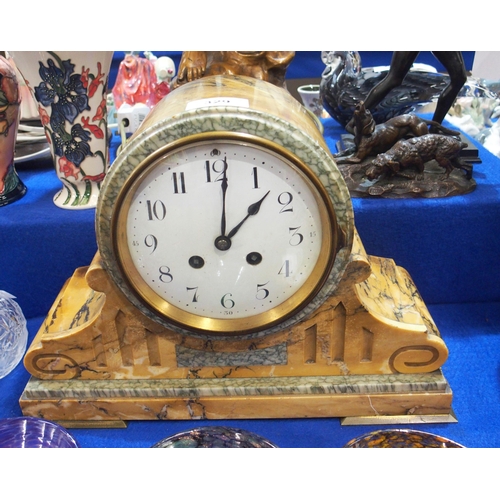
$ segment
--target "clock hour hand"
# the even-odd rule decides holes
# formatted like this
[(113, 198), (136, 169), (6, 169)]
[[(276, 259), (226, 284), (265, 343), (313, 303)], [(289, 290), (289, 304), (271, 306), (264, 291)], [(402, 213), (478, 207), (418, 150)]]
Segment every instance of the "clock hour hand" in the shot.
[(236, 234), (247, 219), (251, 216), (255, 215), (259, 212), (261, 205), (264, 200), (268, 195), (270, 191), (268, 191), (260, 200), (252, 204), (248, 207), (247, 214), (242, 221), (231, 230), (227, 236), (230, 239)]

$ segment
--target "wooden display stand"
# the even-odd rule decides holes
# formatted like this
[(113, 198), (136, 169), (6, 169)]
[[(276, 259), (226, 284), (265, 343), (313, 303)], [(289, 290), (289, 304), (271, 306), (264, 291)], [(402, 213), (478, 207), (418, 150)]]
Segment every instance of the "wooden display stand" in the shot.
[(90, 266), (77, 269), (61, 291), (25, 357), (25, 366), (32, 376), (20, 399), (23, 414), (59, 421), (66, 425), (109, 422), (117, 425), (127, 420), (343, 417), (370, 419), (392, 418), (391, 422), (408, 422), (408, 418), (438, 421), (453, 421), (451, 408), (452, 392), (440, 369), (448, 355), (448, 350), (408, 273), (389, 259), (368, 256), (356, 232), (353, 251), (342, 281), (334, 294), (307, 319), (287, 330), (259, 337), (212, 338), (182, 335), (157, 324), (137, 310), (114, 285), (101, 265), (98, 252)]

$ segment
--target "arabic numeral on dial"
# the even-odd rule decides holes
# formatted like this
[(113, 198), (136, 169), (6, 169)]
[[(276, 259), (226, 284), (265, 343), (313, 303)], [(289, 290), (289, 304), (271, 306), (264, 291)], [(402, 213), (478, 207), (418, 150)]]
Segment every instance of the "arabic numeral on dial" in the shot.
[(154, 202), (147, 200), (146, 202), (148, 214), (148, 220), (152, 221), (153, 220), (164, 220), (166, 213), (166, 208), (164, 204), (161, 200), (157, 200)]
[(256, 296), (255, 296), (257, 300), (262, 300), (266, 299), (269, 295), (270, 293), (268, 289), (264, 288), (269, 282), (267, 282), (263, 284), (257, 284), (257, 291)]
[(226, 293), (221, 299), (221, 305), (226, 309), (231, 309), (235, 306), (235, 302), (229, 297), (232, 297), (232, 293)]
[(258, 173), (257, 168), (258, 167), (253, 167), (252, 173), (254, 189), (259, 189)]
[(155, 251), (157, 247), (158, 242), (157, 238), (153, 235), (152, 234), (148, 234), (145, 238), (144, 240), (144, 244), (147, 248), (151, 249), (151, 253), (152, 255)]
[(289, 260), (285, 260), (278, 273), (278, 275), (284, 275), (285, 277), (289, 277), (290, 275), (290, 262)]
[(292, 246), (297, 246), (301, 244), (304, 238), (302, 234), (297, 231), (301, 228), (300, 227), (300, 226), (293, 228), (289, 228), (289, 233), (292, 233), (292, 237), (290, 238), (289, 243)]
[(164, 283), (171, 283), (174, 279), (170, 271), (171, 271), (169, 267), (167, 266), (161, 266), (159, 269), (159, 280)]
[(192, 302), (195, 303), (199, 302), (198, 301), (198, 287), (186, 287), (187, 292), (192, 292), (194, 291), (192, 298)]
[[(221, 182), (223, 179), (223, 174), (227, 169), (228, 165), (227, 164), (226, 158), (222, 159), (218, 159), (210, 163), (209, 159), (205, 161), (205, 165), (206, 181), (207, 183), (216, 182)], [(212, 172), (218, 175), (212, 181)]]
[(293, 195), (289, 192), (283, 192), (278, 196), (277, 200), (280, 205), (282, 205), (282, 207), (278, 213), (293, 212), (293, 208), (291, 205), (293, 199)]

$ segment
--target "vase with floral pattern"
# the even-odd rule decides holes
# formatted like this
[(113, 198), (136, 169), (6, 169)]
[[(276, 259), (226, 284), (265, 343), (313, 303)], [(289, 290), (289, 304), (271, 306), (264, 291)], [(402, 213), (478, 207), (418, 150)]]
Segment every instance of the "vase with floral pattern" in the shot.
[(11, 203), (22, 197), (26, 192), (26, 187), (19, 177), (14, 166), (15, 147), (20, 117), (20, 107), (19, 84), (16, 77), (15, 69), (8, 60), (0, 55), (0, 207)]
[(50, 146), (56, 172), (63, 185), (62, 189), (54, 195), (54, 203), (59, 207), (67, 209), (78, 209), (95, 208), (99, 194), (101, 184), (109, 168), (107, 114), (106, 98), (108, 78), (113, 52), (49, 52), (18, 51), (9, 52), (32, 94), (38, 106), (39, 115)]

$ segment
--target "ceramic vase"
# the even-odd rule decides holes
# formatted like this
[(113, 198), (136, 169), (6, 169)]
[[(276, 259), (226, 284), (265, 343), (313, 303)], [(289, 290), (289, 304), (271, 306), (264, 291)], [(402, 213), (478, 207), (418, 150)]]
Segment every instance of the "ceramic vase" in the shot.
[(16, 78), (15, 69), (11, 63), (4, 57), (0, 56), (0, 206), (7, 205), (21, 198), (26, 192), (26, 187), (19, 177), (15, 169), (14, 162), (15, 147), (20, 117), (20, 104), (19, 83)]
[(80, 209), (95, 208), (102, 182), (109, 168), (107, 114), (106, 100), (108, 78), (113, 52), (46, 52), (22, 51), (20, 52), (9, 52), (29, 88), (38, 107), (39, 115), (49, 143), (56, 173), (63, 186), (54, 196), (53, 200), (58, 207), (68, 209)]
[(320, 96), (320, 86), (315, 84), (310, 84), (298, 87), (297, 92), (298, 92), (305, 107), (312, 112), (318, 117), (322, 116), (323, 109)]

